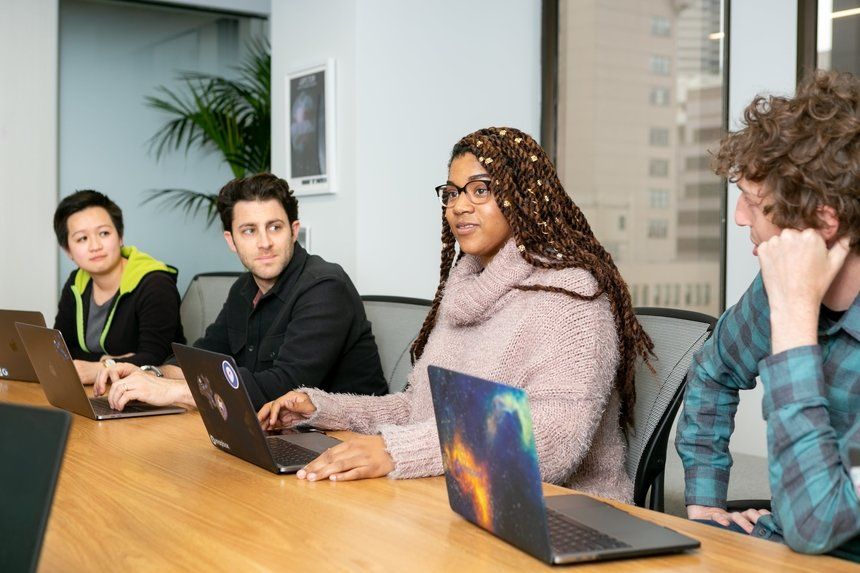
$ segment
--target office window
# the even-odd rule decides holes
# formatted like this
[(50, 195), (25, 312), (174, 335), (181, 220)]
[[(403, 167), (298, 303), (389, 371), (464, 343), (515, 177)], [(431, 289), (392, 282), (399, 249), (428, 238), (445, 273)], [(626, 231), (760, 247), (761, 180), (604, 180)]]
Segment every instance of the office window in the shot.
[(651, 35), (657, 37), (669, 37), (671, 33), (671, 26), (669, 18), (662, 16), (653, 16), (651, 20)]
[(661, 127), (651, 127), (649, 130), (649, 144), (653, 146), (665, 147), (669, 146), (669, 129)]
[(705, 143), (719, 140), (721, 138), (723, 131), (720, 126), (715, 126), (711, 127), (707, 127), (697, 128), (693, 130), (693, 143)]
[(815, 68), (850, 72), (856, 75), (860, 75), (860, 0), (818, 0), (816, 9), (809, 14), (817, 14), (816, 23), (809, 22), (805, 23), (813, 29), (817, 28), (815, 52), (816, 59)]
[(665, 239), (668, 235), (668, 221), (663, 219), (654, 219), (648, 221), (648, 238), (655, 239)]
[(660, 87), (656, 87), (651, 89), (649, 97), (649, 103), (656, 106), (669, 106), (670, 102), (670, 91), (668, 88)]
[(650, 68), (651, 72), (657, 75), (667, 76), (670, 75), (670, 61), (668, 57), (656, 55), (652, 55), (650, 59)]
[(649, 163), (649, 175), (653, 177), (667, 177), (669, 170), (669, 161), (664, 159), (651, 159)]
[(666, 209), (669, 205), (669, 191), (666, 189), (649, 189), (649, 206), (654, 209)]
[(691, 156), (686, 158), (685, 163), (686, 169), (689, 171), (702, 170), (706, 170), (710, 169), (710, 165), (712, 160), (710, 156)]
[[(682, 2), (640, 0), (634, 3), (613, 0), (558, 1), (558, 60), (546, 63), (544, 74), (557, 73), (557, 88), (543, 93), (544, 116), (554, 120), (555, 135), (542, 143), (556, 146), (556, 161), (561, 179), (588, 219), (599, 241), (612, 243), (616, 263), (628, 284), (636, 284), (636, 304), (662, 304), (719, 315), (722, 296), (721, 271), (725, 183), (703, 166), (709, 150), (714, 150), (727, 123), (724, 68), (726, 46), (729, 40), (722, 27), (728, 13), (726, 0), (686, 0)], [(710, 284), (709, 305), (694, 302), (692, 285), (698, 282)], [(581, 32), (594, 22), (599, 22), (599, 34)], [(619, 229), (621, 208), (625, 214), (623, 232)]]

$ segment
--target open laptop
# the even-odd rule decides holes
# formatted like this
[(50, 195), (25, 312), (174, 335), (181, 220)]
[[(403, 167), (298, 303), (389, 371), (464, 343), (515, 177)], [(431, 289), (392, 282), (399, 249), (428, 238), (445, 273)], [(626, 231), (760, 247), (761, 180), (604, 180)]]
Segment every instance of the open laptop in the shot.
[(0, 309), (0, 378), (31, 382), (38, 382), (37, 377), (22, 343), (15, 326), (16, 322), (40, 326), (45, 326), (44, 316), (39, 312), (10, 310)]
[(0, 510), (0, 571), (35, 571), (38, 562), (68, 435), (71, 417), (68, 413), (56, 410), (4, 403), (0, 403)]
[(100, 420), (184, 413), (184, 408), (172, 406), (154, 406), (135, 401), (129, 402), (121, 412), (110, 407), (106, 396), (95, 398), (89, 397), (76, 371), (73, 360), (62, 335), (58, 330), (18, 323), (17, 328), (47, 398), (52, 405), (95, 420)]
[(293, 473), (341, 441), (316, 431), (286, 430), (268, 435), (261, 428), (251, 401), (234, 360), (229, 356), (179, 344), (173, 343), (174, 352), (199, 410), (212, 444), (217, 448), (275, 473)]
[(450, 504), (453, 510), (465, 518), (540, 560), (553, 564), (613, 559), (676, 552), (699, 547), (698, 541), (634, 516), (585, 495), (543, 496), (531, 415), (525, 391), (430, 365), (428, 370)]

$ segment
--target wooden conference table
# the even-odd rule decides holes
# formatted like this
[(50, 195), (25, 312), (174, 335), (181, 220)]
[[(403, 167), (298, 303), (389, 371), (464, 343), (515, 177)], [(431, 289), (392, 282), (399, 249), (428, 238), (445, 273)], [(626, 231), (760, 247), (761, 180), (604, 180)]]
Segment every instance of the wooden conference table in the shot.
[[(443, 477), (408, 480), (373, 479), (356, 482), (305, 482), (290, 476), (277, 476), (212, 447), (198, 414), (187, 414), (97, 422), (75, 415), (40, 561), (40, 571), (158, 571), (179, 570), (256, 571), (279, 570), (330, 571), (510, 571), (551, 569), (462, 519), (449, 509)], [(575, 571), (710, 570), (723, 572), (747, 569), (783, 571), (858, 571), (855, 565), (832, 558), (803, 556), (781, 545), (728, 532), (631, 506), (623, 506), (627, 511), (700, 539), (703, 547), (691, 553), (575, 566)], [(48, 406), (40, 385), (0, 380), (0, 401)], [(563, 488), (547, 485), (546, 494), (570, 493)]]

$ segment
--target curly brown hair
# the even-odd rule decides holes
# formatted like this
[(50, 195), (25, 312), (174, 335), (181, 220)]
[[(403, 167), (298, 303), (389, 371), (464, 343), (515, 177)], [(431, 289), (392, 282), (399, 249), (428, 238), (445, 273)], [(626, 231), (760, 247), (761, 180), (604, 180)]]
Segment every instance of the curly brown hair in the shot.
[[(610, 255), (597, 240), (584, 216), (560, 183), (555, 167), (538, 143), (531, 136), (512, 128), (490, 127), (463, 137), (452, 149), (451, 161), (468, 153), (475, 155), (491, 176), (494, 199), (510, 226), (522, 258), (535, 267), (550, 269), (579, 268), (590, 271), (599, 286), (594, 294), (586, 295), (561, 288), (541, 285), (517, 286), (519, 290), (561, 293), (580, 300), (593, 300), (605, 294), (610, 302), (618, 335), (619, 361), (614, 382), (621, 399), (620, 421), (625, 429), (631, 422), (635, 402), (634, 363), (638, 355), (648, 360), (654, 345), (635, 317), (628, 289)], [(420, 357), (436, 321), (438, 310), (449, 274), (455, 262), (463, 253), (456, 255), (454, 235), (446, 222), (444, 207), (442, 213), (442, 251), (439, 284), (429, 313), (411, 349), (413, 362)]]
[(833, 207), (840, 222), (837, 237), (849, 236), (853, 252), (860, 252), (860, 79), (849, 73), (817, 71), (800, 84), (794, 97), (758, 96), (744, 110), (743, 128), (724, 137), (714, 158), (714, 172), (735, 182), (743, 178), (763, 185), (764, 193), (773, 200), (762, 210), (780, 228), (820, 228), (821, 222), (817, 211), (823, 206)]

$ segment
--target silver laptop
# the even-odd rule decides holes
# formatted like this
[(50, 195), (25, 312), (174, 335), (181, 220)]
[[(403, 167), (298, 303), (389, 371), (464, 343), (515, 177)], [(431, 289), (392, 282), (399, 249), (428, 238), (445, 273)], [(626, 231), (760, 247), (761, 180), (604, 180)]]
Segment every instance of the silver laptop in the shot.
[(699, 547), (699, 541), (634, 516), (586, 495), (561, 495), (544, 498), (530, 411), (525, 391), (430, 365), (428, 370), (450, 504), (453, 510), (468, 520), (535, 557), (550, 564), (560, 564), (634, 557), (682, 551)]
[(53, 406), (96, 420), (184, 413), (185, 408), (170, 406), (154, 406), (135, 401), (129, 402), (121, 412), (111, 408), (106, 397), (89, 398), (75, 368), (73, 360), (62, 335), (58, 330), (18, 323), (16, 326), (47, 398)]
[(22, 343), (15, 326), (16, 322), (40, 326), (45, 326), (44, 316), (39, 312), (10, 310), (0, 309), (0, 378), (12, 379), (17, 381), (38, 382), (37, 377)]
[(212, 444), (217, 448), (275, 473), (283, 474), (296, 472), (329, 448), (341, 442), (336, 439), (315, 431), (287, 430), (267, 436), (260, 426), (254, 409), (233, 357), (184, 345), (173, 343), (174, 351), (204, 423)]

